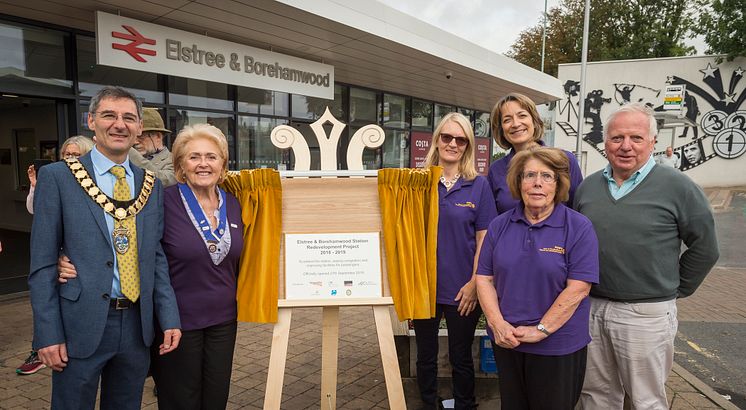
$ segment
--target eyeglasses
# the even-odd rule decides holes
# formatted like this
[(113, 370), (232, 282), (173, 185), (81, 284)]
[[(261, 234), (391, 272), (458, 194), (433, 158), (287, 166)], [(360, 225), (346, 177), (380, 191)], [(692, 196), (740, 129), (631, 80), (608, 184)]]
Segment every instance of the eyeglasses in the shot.
[(468, 145), (469, 141), (466, 137), (460, 137), (454, 136), (450, 134), (445, 133), (441, 133), (440, 136), (441, 141), (445, 144), (450, 144), (452, 140), (456, 139), (455, 140), (457, 146), (462, 147)]
[(110, 111), (102, 111), (94, 114), (101, 120), (108, 123), (113, 123), (121, 116), (123, 122), (129, 125), (132, 124), (136, 124), (139, 122), (139, 118), (137, 115), (126, 113), (122, 114), (118, 114), (114, 112)]
[(556, 182), (557, 178), (554, 174), (547, 172), (525, 171), (521, 176), (522, 180), (532, 182), (537, 180), (537, 178), (540, 178), (542, 182), (547, 183), (552, 183)]

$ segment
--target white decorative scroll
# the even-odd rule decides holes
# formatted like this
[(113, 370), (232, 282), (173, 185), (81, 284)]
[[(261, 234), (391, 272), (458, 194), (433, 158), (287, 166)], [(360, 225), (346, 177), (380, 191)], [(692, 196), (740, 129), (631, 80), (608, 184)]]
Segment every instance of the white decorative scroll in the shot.
[(383, 129), (379, 125), (370, 124), (359, 129), (352, 137), (349, 143), (347, 153), (347, 165), (349, 170), (363, 170), (364, 168), (362, 158), (364, 148), (377, 148), (381, 146), (385, 139), (385, 134)]
[[(313, 123), (309, 125), (315, 135), (319, 145), (320, 157), (320, 171), (337, 171), (337, 148), (342, 133), (347, 125), (334, 117), (327, 106), (324, 114)], [(346, 158), (348, 170), (353, 171), (364, 171), (363, 158), (363, 152), (365, 148), (379, 148), (385, 140), (385, 132), (379, 125), (369, 124), (359, 129), (351, 138), (348, 146)], [(273, 145), (281, 149), (291, 148), (295, 157), (295, 165), (292, 171), (310, 171), (310, 164), (311, 160), (309, 147), (304, 137), (297, 129), (287, 125), (279, 125), (272, 130), (270, 137)], [(324, 127), (325, 123), (330, 123), (332, 127), (328, 136)]]
[(307, 142), (298, 130), (288, 125), (280, 125), (273, 129), (270, 136), (271, 142), (277, 147), (281, 149), (285, 149), (292, 148), (295, 159), (295, 170), (302, 171), (306, 171), (310, 170), (310, 151)]
[[(326, 107), (324, 114), (316, 121), (310, 125), (318, 141), (320, 150), (320, 170), (337, 170), (337, 147), (342, 132), (346, 125), (334, 117), (331, 113), (328, 107)], [(327, 136), (323, 125), (328, 122), (333, 125), (329, 136)]]

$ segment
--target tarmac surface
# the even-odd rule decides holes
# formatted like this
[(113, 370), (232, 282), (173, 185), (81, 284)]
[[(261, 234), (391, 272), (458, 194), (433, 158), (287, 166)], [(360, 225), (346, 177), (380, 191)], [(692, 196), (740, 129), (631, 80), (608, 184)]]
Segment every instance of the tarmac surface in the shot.
[[(684, 349), (694, 349), (687, 341), (696, 340), (695, 346), (700, 346), (702, 336), (695, 327), (708, 326), (707, 330), (717, 335), (716, 339), (734, 344), (736, 351), (743, 355), (743, 338), (746, 334), (732, 331), (734, 325), (746, 325), (746, 307), (743, 302), (746, 291), (746, 266), (734, 267), (732, 262), (744, 257), (742, 250), (728, 253), (725, 259), (729, 265), (720, 265), (708, 277), (695, 295), (679, 301), (680, 332), (677, 342), (676, 364), (666, 386), (671, 409), (734, 409), (738, 408), (693, 373), (698, 372), (697, 365), (686, 369), (679, 364), (690, 365), (692, 360), (700, 366), (707, 367), (700, 352), (690, 353)], [(337, 399), (337, 407), (341, 409), (389, 409), (389, 405), (378, 346), (372, 309), (368, 307), (343, 307), (340, 311), (340, 328)], [(32, 334), (30, 302), (26, 293), (0, 297), (0, 409), (50, 408), (51, 370), (44, 369), (34, 375), (18, 376), (14, 370), (29, 354)], [(294, 310), (285, 372), (282, 402), (282, 409), (327, 409), (320, 397), (321, 371), (321, 308), (300, 308)], [(243, 409), (262, 408), (272, 337), (272, 325), (241, 323), (236, 344), (228, 409)], [(499, 396), (496, 378), (480, 378), (477, 383), (477, 395), (481, 408), (499, 408)], [(408, 408), (418, 408), (420, 404), (415, 379), (405, 377), (403, 381)], [(142, 409), (157, 409), (157, 403), (152, 391), (153, 381), (148, 378), (142, 402)], [(449, 398), (450, 380), (442, 373), (440, 396)], [(729, 199), (715, 210), (721, 213), (729, 210)], [(710, 192), (710, 200), (717, 200), (723, 194)], [(742, 238), (744, 231), (735, 231), (733, 239)], [(743, 395), (746, 390), (732, 393)]]

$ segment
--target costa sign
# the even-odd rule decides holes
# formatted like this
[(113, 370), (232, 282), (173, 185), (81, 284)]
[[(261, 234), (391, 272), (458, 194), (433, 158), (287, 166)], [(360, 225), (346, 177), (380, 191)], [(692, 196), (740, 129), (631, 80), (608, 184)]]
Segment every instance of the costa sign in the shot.
[(192, 33), (102, 12), (96, 12), (97, 63), (103, 65), (251, 87), (292, 93), (327, 99), (334, 99), (334, 67), (320, 63)]

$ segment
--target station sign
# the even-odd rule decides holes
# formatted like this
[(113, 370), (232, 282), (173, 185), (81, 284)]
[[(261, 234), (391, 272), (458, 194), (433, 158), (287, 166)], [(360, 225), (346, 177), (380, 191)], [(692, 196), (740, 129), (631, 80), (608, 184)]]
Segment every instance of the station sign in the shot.
[(102, 65), (230, 84), (261, 89), (278, 91), (334, 100), (334, 66), (240, 44), (98, 11), (96, 17), (97, 64)]

